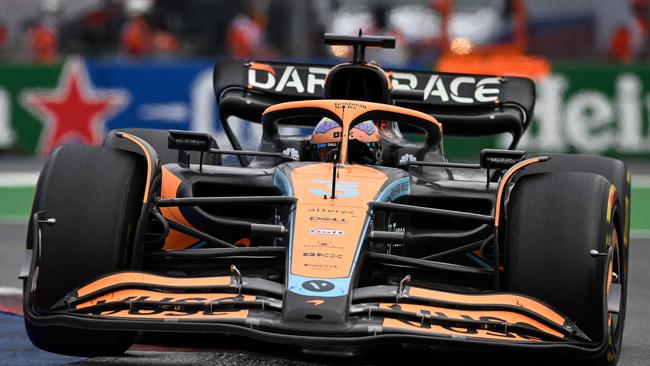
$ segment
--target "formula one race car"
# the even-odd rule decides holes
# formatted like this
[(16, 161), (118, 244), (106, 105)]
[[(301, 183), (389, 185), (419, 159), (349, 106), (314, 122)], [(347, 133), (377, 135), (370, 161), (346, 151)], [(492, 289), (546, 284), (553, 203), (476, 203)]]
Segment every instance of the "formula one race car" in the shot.
[[(31, 341), (42, 350), (71, 355), (113, 355), (125, 352), (141, 334), (213, 333), (225, 337), (233, 335), (315, 354), (358, 354), (388, 344), (430, 347), (462, 347), (482, 350), (550, 353), (615, 365), (620, 354), (626, 306), (629, 232), (630, 174), (621, 161), (595, 156), (527, 153), (514, 149), (532, 117), (535, 89), (531, 79), (384, 69), (364, 60), (365, 47), (394, 47), (392, 37), (327, 35), (325, 43), (354, 48), (354, 60), (337, 66), (225, 61), (215, 65), (215, 89), (220, 117), (233, 149), (220, 149), (211, 135), (197, 132), (125, 129), (109, 133), (103, 146), (64, 146), (53, 153), (40, 173), (27, 240), (26, 260), (23, 265), (25, 326)], [(443, 152), (443, 131), (448, 135), (479, 136), (509, 132), (513, 137), (510, 150), (481, 150), (479, 163), (449, 163)], [(259, 151), (245, 151), (230, 125), (234, 118), (260, 123), (263, 131)], [(230, 155), (233, 163), (223, 164), (221, 155)]]

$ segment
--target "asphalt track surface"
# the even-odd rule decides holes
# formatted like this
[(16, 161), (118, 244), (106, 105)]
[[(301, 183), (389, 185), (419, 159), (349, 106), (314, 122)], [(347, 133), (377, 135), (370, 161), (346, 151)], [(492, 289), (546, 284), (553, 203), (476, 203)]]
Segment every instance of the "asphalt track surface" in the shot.
[[(195, 339), (205, 348), (178, 348), (172, 345), (167, 347), (135, 346), (122, 357), (85, 359), (60, 356), (41, 351), (32, 346), (24, 331), (22, 317), (0, 313), (0, 365), (58, 365), (63, 364), (86, 365), (177, 365), (197, 364), (206, 365), (305, 365), (328, 364), (397, 364), (406, 362), (419, 364), (420, 357), (426, 357), (430, 363), (441, 364), (470, 364), (476, 362), (486, 363), (486, 357), (494, 361), (499, 360), (498, 364), (531, 364), (530, 360), (504, 359), (502, 355), (470, 354), (463, 351), (448, 351), (444, 353), (401, 352), (396, 349), (389, 349), (382, 352), (355, 359), (343, 359), (306, 356), (285, 351), (278, 347), (244, 344), (245, 351), (232, 351), (236, 344), (226, 344), (200, 337)], [(650, 328), (650, 245), (650, 238), (634, 238), (631, 242), (627, 317), (624, 336), (622, 356), (619, 365), (625, 366), (650, 365), (650, 338), (647, 333)], [(21, 284), (17, 278), (23, 253), (26, 224), (22, 222), (0, 223), (0, 309), (8, 297), (2, 293), (11, 293), (11, 288), (18, 288)], [(542, 360), (540, 364), (558, 365), (575, 363), (574, 361), (558, 360)], [(14, 302), (19, 306), (19, 299), (15, 296)]]

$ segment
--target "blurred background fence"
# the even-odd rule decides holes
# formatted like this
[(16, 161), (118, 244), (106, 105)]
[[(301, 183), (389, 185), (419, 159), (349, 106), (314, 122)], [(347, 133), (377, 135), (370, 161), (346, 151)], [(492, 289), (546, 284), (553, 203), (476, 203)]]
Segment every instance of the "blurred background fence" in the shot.
[[(70, 142), (100, 143), (106, 130), (124, 127), (136, 127), (201, 130), (215, 132), (226, 147), (228, 142), (221, 136), (212, 87), (212, 69), (215, 59), (160, 61), (152, 60), (132, 62), (78, 58), (72, 58), (64, 62), (47, 65), (23, 64), (0, 64), (0, 148), (7, 154), (46, 154), (59, 144)], [(650, 159), (650, 65), (625, 65), (594, 63), (552, 63), (550, 74), (537, 78), (538, 94), (534, 121), (520, 146), (529, 151), (561, 151), (602, 154), (629, 159)], [(466, 158), (474, 156), (484, 146), (506, 146), (506, 139), (497, 136), (477, 139), (448, 139), (444, 145), (451, 157)], [(259, 137), (259, 126), (241, 123), (239, 133), (253, 148)], [(98, 103), (108, 104), (91, 113), (83, 113), (79, 110)]]
[[(0, 0), (0, 159), (11, 162), (26, 156), (44, 157), (59, 145), (69, 143), (99, 144), (108, 130), (125, 127), (201, 130), (214, 133), (221, 146), (229, 147), (222, 133), (212, 89), (212, 66), (221, 58), (300, 61), (334, 64), (349, 57), (349, 50), (323, 46), (322, 32), (356, 34), (362, 28), (365, 34), (394, 35), (399, 47), (367, 54), (383, 66), (448, 71), (525, 75), (536, 79), (538, 96), (534, 120), (520, 147), (529, 151), (579, 152), (614, 156), (636, 164), (650, 162), (650, 12), (647, 0), (387, 0), (254, 0), (244, 1), (206, 0)], [(507, 137), (497, 136), (478, 139), (447, 139), (444, 146), (452, 159), (474, 159), (482, 147), (506, 147)], [(246, 148), (255, 148), (260, 136), (259, 125), (243, 123), (234, 125)], [(650, 230), (650, 219), (640, 210), (636, 220), (646, 220)], [(3, 164), (0, 170), (16, 171), (15, 164)]]
[[(469, 72), (528, 75), (538, 83), (538, 98), (534, 123), (521, 147), (530, 150), (584, 152), (634, 159), (650, 159), (650, 111), (649, 13), (647, 0), (542, 0), (361, 0), (272, 0), (227, 1), (223, 0), (1, 0), (0, 5), (0, 154), (47, 154), (62, 143), (99, 143), (108, 130), (121, 127), (195, 129), (220, 133), (211, 87), (211, 67), (220, 57), (317, 62), (333, 64), (349, 56), (347, 49), (326, 48), (322, 43), (323, 31), (354, 34), (361, 28), (367, 34), (387, 34), (397, 37), (398, 48), (368, 54), (383, 65), (394, 67)], [(451, 157), (470, 158), (483, 146), (505, 146), (504, 137), (473, 140), (454, 139), (445, 143)], [(239, 132), (254, 147), (259, 136), (255, 126), (242, 125)]]

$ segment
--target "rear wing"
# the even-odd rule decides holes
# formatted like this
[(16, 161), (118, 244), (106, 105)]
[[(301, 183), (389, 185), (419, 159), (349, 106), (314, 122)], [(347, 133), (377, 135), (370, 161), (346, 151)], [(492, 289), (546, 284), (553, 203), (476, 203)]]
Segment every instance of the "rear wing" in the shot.
[[(332, 88), (327, 85), (333, 77), (330, 71), (336, 69), (338, 80), (336, 98), (346, 97), (345, 90), (357, 88), (350, 99), (364, 100), (363, 95), (373, 94), (378, 84), (368, 84), (366, 94), (359, 92), (356, 85), (341, 85), (342, 67), (347, 73), (343, 79), (352, 80), (360, 70), (385, 76), (386, 97), (382, 101), (427, 113), (441, 121), (446, 135), (471, 136), (489, 135), (507, 132), (513, 134), (513, 149), (531, 120), (535, 101), (535, 85), (529, 78), (445, 73), (394, 69), (385, 71), (371, 64), (344, 64), (336, 66), (326, 65), (271, 62), (248, 62), (225, 60), (215, 64), (213, 76), (215, 93), (222, 122), (229, 116), (235, 116), (251, 121), (260, 121), (263, 111), (271, 105), (283, 102), (310, 99), (332, 98)], [(359, 84), (356, 79), (350, 84)]]

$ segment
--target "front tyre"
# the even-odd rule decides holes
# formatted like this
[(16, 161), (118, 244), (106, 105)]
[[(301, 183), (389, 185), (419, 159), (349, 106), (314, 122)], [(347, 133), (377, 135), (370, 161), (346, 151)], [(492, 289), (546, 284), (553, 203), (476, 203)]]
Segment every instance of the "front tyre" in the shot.
[[(25, 326), (30, 339), (37, 347), (50, 352), (78, 356), (116, 355), (124, 352), (132, 345), (136, 334), (131, 332), (87, 330), (61, 326), (42, 326), (30, 321), (29, 312), (45, 313), (57, 302), (74, 289), (100, 276), (129, 268), (132, 255), (132, 248), (137, 222), (143, 199), (146, 169), (140, 157), (132, 153), (104, 147), (74, 145), (61, 147), (48, 160), (39, 177), (32, 213), (45, 210), (47, 217), (56, 219), (56, 225), (42, 227), (40, 255), (37, 268), (33, 270), (36, 284), (35, 290), (31, 293), (29, 284), (24, 283), (24, 296), (29, 298), (33, 308), (26, 310)], [(31, 247), (33, 234), (29, 224), (27, 247)]]
[(604, 351), (594, 360), (590, 360), (589, 364), (615, 365), (620, 354), (626, 305), (625, 256), (619, 255), (621, 232), (621, 211), (618, 203), (616, 187), (604, 177), (596, 174), (567, 172), (563, 173), (543, 173), (526, 176), (517, 182), (509, 199), (506, 228), (504, 285), (507, 290), (532, 296), (553, 306), (565, 314), (597, 344), (606, 344)]

